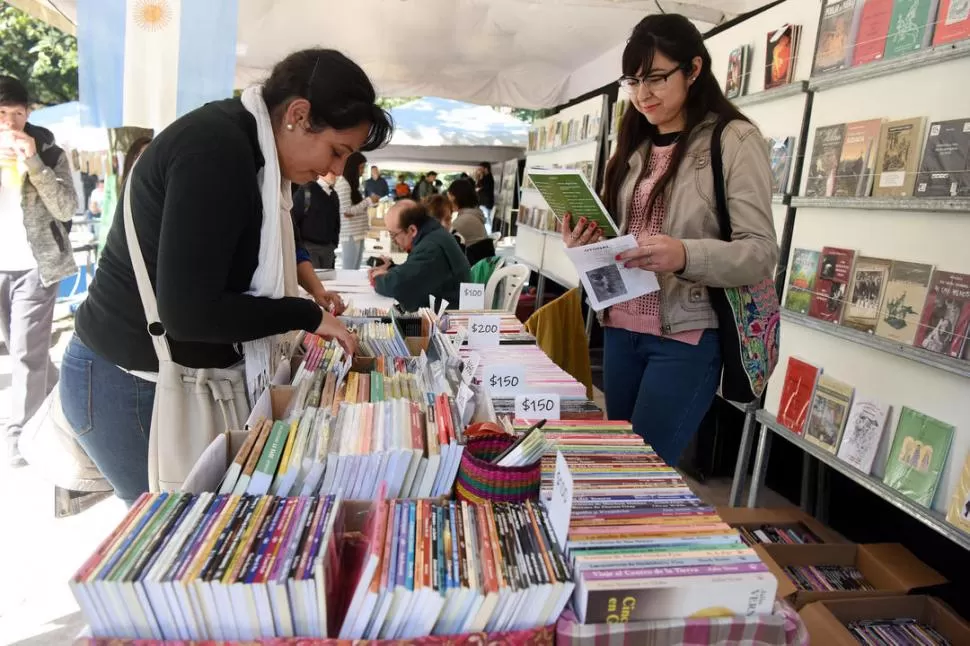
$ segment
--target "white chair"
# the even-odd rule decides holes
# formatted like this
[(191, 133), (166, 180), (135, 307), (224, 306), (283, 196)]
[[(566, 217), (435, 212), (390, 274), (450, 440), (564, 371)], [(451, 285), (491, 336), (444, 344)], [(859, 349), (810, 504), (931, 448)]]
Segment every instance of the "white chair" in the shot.
[(501, 291), (502, 299), (496, 308), (510, 313), (515, 313), (519, 297), (526, 283), (530, 278), (531, 270), (523, 265), (509, 265), (495, 271), (490, 278), (485, 288), (485, 301), (486, 307), (491, 307), (495, 301), (495, 296), (500, 284), (504, 284)]

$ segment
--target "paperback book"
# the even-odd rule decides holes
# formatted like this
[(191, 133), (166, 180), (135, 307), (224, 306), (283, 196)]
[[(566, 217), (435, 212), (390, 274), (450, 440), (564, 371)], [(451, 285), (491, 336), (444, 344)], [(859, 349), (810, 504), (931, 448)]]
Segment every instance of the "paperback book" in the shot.
[(891, 407), (871, 398), (857, 395), (852, 404), (837, 455), (841, 459), (866, 474), (870, 474), (882, 438)]
[(809, 315), (814, 318), (835, 323), (840, 322), (852, 273), (855, 256), (855, 250), (826, 247), (821, 252), (814, 292), (809, 311)]
[(869, 333), (874, 333), (880, 318), (885, 291), (889, 281), (889, 275), (892, 263), (890, 260), (859, 256), (854, 265), (848, 298), (842, 320), (842, 325)]
[(894, 5), (894, 0), (865, 0), (859, 2), (862, 6), (859, 16), (858, 27), (852, 58), (852, 66), (861, 65), (882, 59), (885, 53), (886, 43), (892, 17)]
[(853, 59), (854, 29), (857, 6), (862, 4), (864, 0), (823, 0), (812, 73), (815, 76), (839, 70), (851, 65)]
[(771, 89), (791, 83), (794, 76), (801, 29), (800, 25), (785, 24), (776, 30), (767, 34), (766, 45), (765, 90)]
[(749, 73), (749, 56), (750, 46), (746, 45), (742, 45), (731, 52), (728, 59), (728, 69), (725, 87), (725, 94), (727, 98), (732, 99), (739, 97), (746, 92)]
[(881, 127), (879, 149), (876, 165), (877, 175), (872, 195), (880, 197), (908, 197), (913, 195), (917, 177), (923, 140), (923, 132), (926, 121), (924, 117), (920, 117), (884, 123)]
[(830, 453), (835, 454), (840, 441), (854, 393), (854, 388), (850, 385), (835, 379), (827, 374), (821, 374), (818, 379), (805, 432), (805, 438), (809, 441)]
[(815, 289), (820, 253), (819, 251), (798, 248), (792, 252), (792, 259), (788, 277), (788, 290), (786, 294), (785, 305), (786, 309), (803, 314), (808, 313)]
[(830, 197), (835, 195), (839, 163), (841, 157), (846, 128), (845, 123), (816, 128), (812, 154), (808, 167), (808, 176), (806, 186), (806, 196), (813, 197)]
[(969, 451), (963, 463), (956, 486), (947, 509), (946, 519), (951, 524), (970, 536), (970, 453)]
[(959, 119), (934, 123), (930, 125), (916, 186), (915, 195), (921, 197), (970, 197), (970, 140), (970, 119)]
[(897, 261), (892, 262), (884, 301), (876, 331), (876, 335), (908, 345), (913, 345), (917, 333), (933, 272), (933, 266), (928, 264)]
[(967, 347), (967, 337), (970, 330), (970, 275), (950, 272), (936, 271), (933, 275), (915, 340), (915, 345), (926, 350), (959, 358), (964, 357)]
[(820, 368), (794, 357), (789, 357), (779, 405), (778, 419), (779, 423), (798, 435), (802, 435), (818, 380), (822, 372)]
[(849, 123), (845, 127), (845, 136), (838, 165), (835, 197), (866, 197), (870, 194), (874, 178), (878, 144), (882, 121), (876, 119)]
[(955, 41), (970, 38), (970, 3), (965, 0), (941, 0), (933, 37), (933, 45), (936, 46)]
[(774, 138), (768, 137), (766, 141), (769, 149), (769, 158), (773, 177), (772, 190), (775, 195), (785, 194), (788, 190), (788, 185), (791, 174), (791, 164), (794, 151), (795, 137)]
[(895, 0), (890, 26), (885, 48), (885, 58), (892, 58), (905, 55), (926, 47), (930, 45), (934, 29), (933, 24), (936, 19), (936, 11), (939, 0)]
[(949, 452), (955, 427), (907, 407), (902, 407), (885, 471), (884, 482), (913, 500), (927, 507), (931, 507)]

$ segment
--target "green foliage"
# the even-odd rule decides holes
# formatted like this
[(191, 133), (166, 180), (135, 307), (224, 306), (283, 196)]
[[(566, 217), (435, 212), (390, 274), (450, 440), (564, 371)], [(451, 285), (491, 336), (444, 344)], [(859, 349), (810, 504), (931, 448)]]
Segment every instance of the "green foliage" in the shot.
[(78, 63), (76, 38), (38, 20), (0, 0), (0, 32), (2, 39), (0, 50), (0, 73), (13, 76), (21, 80), (27, 87), (31, 100), (34, 104), (51, 105), (78, 100)]
[(540, 109), (536, 110), (532, 109), (516, 108), (511, 108), (511, 115), (518, 119), (528, 123), (532, 123), (537, 120), (551, 115), (552, 111), (547, 109)]
[(376, 103), (383, 109), (388, 111), (394, 108), (414, 101), (421, 97), (379, 97)]

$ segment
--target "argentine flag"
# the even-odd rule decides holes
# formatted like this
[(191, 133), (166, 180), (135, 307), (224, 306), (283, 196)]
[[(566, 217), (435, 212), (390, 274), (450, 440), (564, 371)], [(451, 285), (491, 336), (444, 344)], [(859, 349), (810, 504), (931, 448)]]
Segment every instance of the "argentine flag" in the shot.
[(238, 0), (78, 0), (77, 23), (80, 99), (86, 125), (101, 127), (138, 126), (159, 130), (180, 116), (208, 102), (232, 96), (235, 67)]

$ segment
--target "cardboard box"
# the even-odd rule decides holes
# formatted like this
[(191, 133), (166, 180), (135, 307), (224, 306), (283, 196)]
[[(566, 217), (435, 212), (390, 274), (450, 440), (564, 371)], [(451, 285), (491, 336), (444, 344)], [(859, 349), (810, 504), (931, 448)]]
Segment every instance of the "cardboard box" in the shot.
[[(920, 587), (945, 583), (946, 579), (926, 565), (900, 544), (881, 543), (864, 545), (842, 544), (795, 545), (757, 545), (753, 548), (779, 580), (778, 597), (791, 603), (797, 610), (809, 603), (822, 600), (898, 595)], [(854, 565), (877, 590), (857, 591), (812, 591), (800, 590), (784, 571), (785, 567), (799, 565)]]
[(912, 596), (893, 596), (874, 598), (846, 599), (819, 601), (807, 605), (799, 613), (808, 630), (811, 643), (829, 646), (857, 646), (858, 642), (845, 627), (849, 622), (867, 619), (913, 618), (937, 630), (953, 644), (970, 644), (970, 626), (947, 605), (932, 597), (916, 595)]
[(715, 510), (725, 523), (737, 528), (744, 527), (755, 530), (763, 525), (774, 525), (781, 526), (802, 524), (817, 536), (825, 543), (848, 543), (849, 541), (839, 534), (802, 510), (796, 507), (762, 508), (730, 507), (717, 507)]

